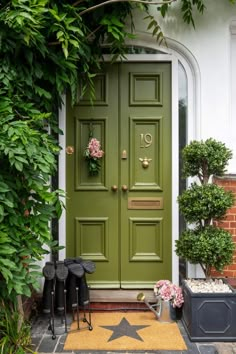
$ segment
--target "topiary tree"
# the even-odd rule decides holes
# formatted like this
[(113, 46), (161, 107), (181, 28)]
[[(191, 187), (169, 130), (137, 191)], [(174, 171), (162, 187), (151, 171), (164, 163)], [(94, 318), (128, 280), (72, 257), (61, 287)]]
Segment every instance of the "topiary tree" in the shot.
[(200, 183), (193, 182), (187, 190), (182, 193), (178, 198), (180, 211), (183, 215), (187, 223), (192, 224), (193, 228), (184, 231), (180, 237), (176, 242), (176, 251), (177, 255), (194, 264), (200, 264), (207, 279), (209, 278), (213, 267), (218, 271), (222, 271), (224, 267), (232, 262), (234, 247), (231, 233), (214, 225), (214, 221), (220, 220), (225, 216), (227, 209), (233, 205), (234, 201), (233, 195), (231, 191), (226, 191), (221, 187), (212, 183), (212, 176), (215, 175), (221, 176), (225, 173), (225, 169), (230, 158), (232, 158), (232, 152), (222, 143), (211, 138), (204, 141), (193, 141), (183, 149), (183, 173), (184, 177), (193, 177), (197, 176)]

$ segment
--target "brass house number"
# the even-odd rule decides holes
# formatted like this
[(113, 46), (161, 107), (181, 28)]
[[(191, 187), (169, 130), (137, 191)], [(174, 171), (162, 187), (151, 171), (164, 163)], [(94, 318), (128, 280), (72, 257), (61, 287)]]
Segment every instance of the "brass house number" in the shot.
[(140, 134), (140, 147), (143, 148), (147, 148), (151, 146), (152, 144), (152, 135), (149, 133), (145, 133), (147, 134)]
[[(143, 148), (147, 148), (151, 146), (153, 141), (152, 136), (150, 133), (142, 134), (141, 132), (140, 137), (140, 147)], [(149, 162), (153, 160), (152, 159), (145, 157), (143, 158), (139, 158), (139, 159), (142, 163), (142, 167), (146, 169), (149, 165)]]

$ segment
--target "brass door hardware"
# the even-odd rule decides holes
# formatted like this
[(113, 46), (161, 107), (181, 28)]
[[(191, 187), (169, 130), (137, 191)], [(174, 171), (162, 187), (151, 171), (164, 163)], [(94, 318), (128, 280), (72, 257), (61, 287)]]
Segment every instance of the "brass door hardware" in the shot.
[(118, 189), (119, 188), (115, 185), (114, 185), (111, 187), (112, 191), (116, 192)]
[(128, 151), (124, 150), (122, 152), (122, 157), (120, 158), (124, 159), (127, 159), (127, 152)]
[(67, 146), (66, 149), (66, 154), (68, 155), (72, 155), (74, 152), (74, 147), (72, 146)]
[(139, 159), (142, 163), (143, 168), (148, 168), (149, 166), (149, 162), (153, 160), (151, 159), (149, 159), (146, 157), (142, 158), (139, 158)]
[(160, 210), (164, 209), (164, 202), (163, 197), (131, 197), (129, 198), (128, 199), (128, 209), (132, 209), (155, 210)]
[(128, 190), (128, 186), (126, 185), (122, 185), (121, 189), (122, 189), (123, 192), (127, 192)]

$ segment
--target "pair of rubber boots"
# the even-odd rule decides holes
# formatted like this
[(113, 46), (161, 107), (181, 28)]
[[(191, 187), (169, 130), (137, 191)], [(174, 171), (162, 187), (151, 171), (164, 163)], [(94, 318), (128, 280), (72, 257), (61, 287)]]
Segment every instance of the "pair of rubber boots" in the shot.
[(69, 258), (62, 261), (57, 261), (55, 266), (53, 262), (46, 262), (46, 263), (43, 269), (43, 274), (45, 279), (43, 291), (43, 313), (50, 313), (53, 305), (59, 313), (65, 310), (66, 303), (69, 310), (76, 308), (78, 303), (79, 306), (85, 306), (89, 301), (89, 291), (86, 279), (86, 273), (91, 274), (95, 271), (95, 265), (92, 261), (84, 260), (80, 257), (76, 258)]
[(64, 260), (65, 266), (68, 268), (69, 272), (68, 276), (66, 280), (67, 300), (67, 305), (69, 310), (77, 308), (77, 304), (80, 306), (84, 306), (88, 304), (90, 300), (89, 297), (89, 290), (86, 279), (86, 273), (90, 274), (94, 273), (96, 268), (94, 263), (88, 260), (84, 260), (79, 257), (77, 258), (69, 258)]
[(66, 297), (65, 288), (65, 282), (68, 276), (69, 272), (67, 267), (65, 266), (63, 261), (58, 261), (54, 264), (53, 262), (47, 262), (43, 268), (43, 274), (45, 279), (44, 283), (43, 294), (42, 305), (43, 303), (43, 313), (50, 313), (52, 310), (52, 306), (55, 307), (58, 312), (62, 312), (65, 311), (65, 301)]

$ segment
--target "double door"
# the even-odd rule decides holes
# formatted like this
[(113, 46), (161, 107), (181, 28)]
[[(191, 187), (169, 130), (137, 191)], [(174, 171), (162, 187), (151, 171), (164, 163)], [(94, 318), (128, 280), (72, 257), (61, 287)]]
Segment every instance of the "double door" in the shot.
[[(67, 185), (66, 218), (67, 222), (66, 245), (67, 258), (78, 256), (92, 260), (96, 263), (96, 272), (87, 278), (93, 288), (152, 288), (155, 280), (171, 278), (171, 254), (172, 248), (171, 233), (171, 63), (145, 63), (127, 62), (106, 65), (103, 72), (96, 76), (95, 83), (96, 98), (92, 105), (89, 98), (85, 95), (76, 106), (72, 107), (68, 99), (66, 133), (67, 156), (66, 173)], [(100, 169), (97, 175), (90, 175), (88, 165), (84, 153), (91, 135), (99, 141), (104, 154), (100, 161)]]

